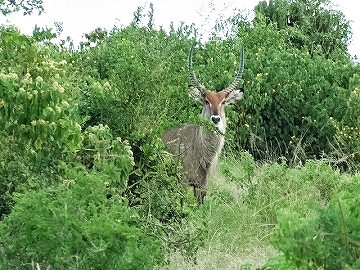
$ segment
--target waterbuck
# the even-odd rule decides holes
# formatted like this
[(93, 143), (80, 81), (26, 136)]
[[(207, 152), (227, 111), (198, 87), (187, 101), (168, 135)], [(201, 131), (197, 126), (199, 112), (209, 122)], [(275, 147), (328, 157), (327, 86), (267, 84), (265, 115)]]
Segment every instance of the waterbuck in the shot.
[(192, 64), (193, 46), (191, 48), (188, 59), (188, 63), (191, 86), (190, 96), (203, 105), (202, 116), (210, 120), (218, 129), (218, 131), (212, 131), (200, 125), (192, 124), (187, 125), (167, 131), (163, 134), (162, 139), (167, 145), (170, 153), (176, 158), (180, 158), (182, 166), (181, 176), (183, 184), (194, 188), (194, 194), (197, 199), (199, 204), (202, 204), (207, 190), (208, 181), (217, 164), (219, 156), (224, 144), (224, 135), (226, 127), (225, 107), (226, 105), (235, 103), (240, 100), (244, 92), (244, 89), (235, 90), (241, 78), (244, 70), (244, 51), (241, 47), (240, 54), (239, 69), (233, 83), (228, 87), (220, 92), (210, 91), (206, 90), (204, 86), (199, 83), (192, 69)]

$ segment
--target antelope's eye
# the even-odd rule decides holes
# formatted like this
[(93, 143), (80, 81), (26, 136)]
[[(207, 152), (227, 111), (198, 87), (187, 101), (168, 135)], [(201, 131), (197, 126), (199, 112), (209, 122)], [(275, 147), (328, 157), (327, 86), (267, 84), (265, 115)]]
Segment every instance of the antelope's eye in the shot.
[(224, 100), (220, 103), (223, 105), (227, 104), (226, 103), (226, 101)]
[(210, 102), (206, 99), (204, 99), (204, 102), (207, 106), (209, 103)]

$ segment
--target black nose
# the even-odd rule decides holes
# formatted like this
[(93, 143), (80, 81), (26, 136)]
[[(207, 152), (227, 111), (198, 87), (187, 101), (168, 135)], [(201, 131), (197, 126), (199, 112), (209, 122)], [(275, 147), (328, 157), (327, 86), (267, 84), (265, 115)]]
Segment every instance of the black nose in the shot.
[(218, 124), (219, 123), (221, 119), (219, 115), (213, 115), (212, 117), (211, 115), (211, 120), (212, 120), (214, 124)]

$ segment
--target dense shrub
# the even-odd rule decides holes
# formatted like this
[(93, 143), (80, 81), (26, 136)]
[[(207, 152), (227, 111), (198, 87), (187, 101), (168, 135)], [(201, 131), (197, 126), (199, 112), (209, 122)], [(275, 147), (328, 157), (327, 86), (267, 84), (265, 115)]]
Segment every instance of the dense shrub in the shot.
[[(11, 141), (1, 156), (3, 177), (1, 187), (1, 198), (4, 203), (3, 214), (9, 214), (14, 203), (12, 196), (17, 193), (23, 193), (29, 190), (43, 190), (57, 186), (64, 173), (59, 168), (65, 164), (69, 167), (83, 165), (90, 174), (94, 174), (110, 188), (115, 188), (117, 192), (110, 192), (105, 196), (112, 198), (121, 195), (126, 197), (131, 208), (138, 213), (142, 226), (142, 232), (152, 235), (170, 247), (179, 249), (188, 253), (197, 248), (201, 241), (191, 241), (199, 235), (200, 228), (182, 229), (180, 225), (188, 224), (186, 217), (186, 210), (181, 206), (184, 201), (183, 189), (179, 184), (177, 176), (178, 166), (164, 150), (164, 146), (160, 140), (162, 129), (175, 125), (176, 121), (165, 121), (167, 111), (179, 118), (190, 118), (185, 109), (177, 114), (179, 109), (177, 101), (179, 94), (186, 97), (178, 101), (190, 105), (186, 90), (187, 72), (179, 76), (172, 69), (185, 70), (187, 53), (182, 48), (185, 43), (187, 52), (189, 41), (185, 38), (181, 39), (174, 33), (170, 37), (162, 31), (151, 31), (142, 28), (130, 27), (123, 30), (116, 29), (109, 38), (99, 42), (94, 48), (86, 47), (83, 51), (66, 53), (62, 51), (56, 52), (56, 47), (49, 43), (37, 44), (31, 38), (21, 35), (16, 31), (6, 33), (12, 37), (5, 38), (4, 57), (10, 55), (15, 58), (20, 57), (9, 49), (15, 44), (26, 57), (18, 59), (21, 64), (14, 68), (10, 60), (4, 67), (1, 79), (1, 118), (0, 123), (4, 128), (4, 142)], [(16, 174), (13, 168), (5, 165), (8, 160), (14, 158), (10, 165), (27, 168)], [(171, 65), (171, 57), (178, 60), (178, 66)], [(143, 42), (144, 47), (129, 45)], [(185, 86), (181, 86), (181, 81), (185, 81)], [(143, 59), (148, 59), (141, 65)], [(22, 71), (28, 63), (28, 68)]]
[[(80, 52), (75, 64), (85, 81), (82, 89), (83, 99), (80, 105), (80, 111), (89, 117), (86, 124), (92, 125), (100, 122), (109, 126), (115, 135), (130, 140), (134, 131), (156, 130), (160, 127), (174, 125), (174, 120), (185, 122), (193, 113), (187, 90), (188, 78), (186, 57), (191, 43), (187, 38), (188, 33), (167, 35), (164, 31), (151, 30), (130, 26), (123, 29), (114, 29), (111, 34), (96, 46)], [(186, 110), (179, 110), (184, 107), (190, 108)]]
[(305, 49), (300, 50), (290, 45), (288, 41), (292, 34), (291, 30), (279, 31), (271, 25), (257, 24), (247, 32), (239, 32), (238, 36), (245, 45), (246, 59), (243, 87), (247, 90), (243, 102), (236, 106), (236, 114), (231, 113), (232, 120), (229, 125), (229, 129), (236, 132), (230, 134), (239, 148), (249, 149), (256, 158), (268, 158), (270, 152), (275, 156), (285, 156), (290, 162), (298, 160), (304, 161), (308, 158), (318, 157), (332, 153), (338, 134), (337, 129), (339, 125), (357, 128), (357, 116), (346, 117), (351, 114), (349, 110), (349, 102), (359, 104), (353, 93), (359, 88), (359, 83), (355, 80), (358, 67), (346, 57), (341, 57), (336, 61), (324, 57), (320, 50), (318, 54), (310, 55)]
[(114, 195), (111, 199), (107, 199), (107, 195), (112, 192), (117, 194), (116, 189), (109, 189), (101, 173), (87, 173), (82, 167), (75, 169), (67, 169), (62, 183), (54, 186), (37, 191), (29, 191), (19, 197), (10, 215), (3, 220), (0, 225), (1, 258), (0, 263), (1, 269), (28, 269), (35, 266), (41, 269), (45, 268), (60, 269), (152, 269), (155, 263), (161, 261), (160, 242), (144, 234), (138, 214), (128, 206), (126, 198)]
[(129, 177), (134, 165), (133, 153), (127, 141), (123, 141), (118, 137), (114, 139), (109, 127), (101, 125), (89, 127), (83, 133), (84, 140), (83, 141), (83, 148), (79, 151), (78, 156), (82, 164), (91, 171), (102, 172), (103, 175), (107, 175), (107, 180), (108, 185), (114, 186), (124, 191), (127, 186)]
[(290, 38), (291, 45), (298, 48), (306, 47), (311, 54), (317, 51), (321, 48), (325, 57), (337, 59), (338, 56), (346, 52), (348, 43), (351, 38), (351, 31), (350, 22), (346, 19), (344, 14), (340, 10), (336, 10), (334, 5), (328, 0), (322, 0), (312, 1), (306, 0), (300, 1), (274, 0), (268, 3), (265, 1), (259, 1), (258, 5), (254, 8), (256, 12), (255, 22), (264, 18), (265, 16), (267, 23), (274, 23), (278, 29), (296, 29), (297, 34)]
[(164, 129), (185, 122), (196, 116), (199, 112), (192, 109), (193, 102), (188, 98), (186, 62), (190, 41), (186, 38), (190, 30), (182, 32), (167, 34), (163, 30), (159, 31), (130, 26), (124, 29), (115, 29), (94, 47), (79, 52), (77, 61), (74, 65), (74, 69), (82, 74), (83, 84), (80, 111), (88, 119), (83, 126), (106, 124), (114, 135), (127, 140), (134, 154), (134, 170), (130, 177), (126, 193), (132, 206), (136, 206), (145, 218), (154, 218), (162, 222), (177, 221), (182, 218), (184, 214), (180, 204), (183, 196), (177, 175), (178, 168), (169, 155), (164, 152), (165, 148), (160, 139)]
[(28, 158), (24, 154), (20, 155), (17, 151), (17, 144), (13, 142), (13, 139), (1, 133), (0, 136), (1, 151), (0, 152), (0, 220), (4, 214), (9, 214), (13, 204), (12, 195), (18, 185), (27, 182), (30, 174), (30, 169), (27, 165), (29, 164)]
[(51, 58), (46, 48), (42, 48), (28, 37), (20, 34), (14, 29), (10, 28), (1, 30), (1, 47), (2, 53), (0, 59), (2, 66), (0, 70), (0, 127), (4, 131), (27, 144), (37, 153), (37, 157), (43, 162), (51, 152), (52, 158), (72, 158), (74, 153), (80, 149), (82, 140), (77, 109), (76, 93), (69, 82), (65, 77), (68, 63), (64, 60), (55, 61)]
[(359, 226), (359, 184), (353, 191), (344, 191), (333, 197), (329, 204), (325, 206), (313, 205), (308, 208), (312, 210), (308, 215), (304, 215), (284, 209), (279, 213), (277, 226), (275, 232), (271, 237), (271, 241), (275, 247), (284, 253), (282, 257), (271, 260), (266, 269), (287, 269), (291, 268), (302, 269), (356, 269), (360, 267), (360, 240), (358, 232)]
[(14, 191), (21, 192), (31, 189), (35, 189), (53, 184), (58, 181), (58, 164), (62, 161), (74, 161), (76, 153), (80, 149), (82, 142), (82, 136), (77, 109), (76, 93), (67, 79), (67, 61), (59, 60), (60, 54), (53, 50), (55, 46), (49, 47), (43, 47), (30, 37), (20, 34), (18, 30), (12, 27), (0, 27), (0, 37), (1, 48), (0, 61), (1, 65), (0, 72), (0, 128), (2, 132), (1, 137), (0, 171), (1, 185), (0, 194), (2, 207), (0, 216), (9, 212), (13, 203), (11, 196)]

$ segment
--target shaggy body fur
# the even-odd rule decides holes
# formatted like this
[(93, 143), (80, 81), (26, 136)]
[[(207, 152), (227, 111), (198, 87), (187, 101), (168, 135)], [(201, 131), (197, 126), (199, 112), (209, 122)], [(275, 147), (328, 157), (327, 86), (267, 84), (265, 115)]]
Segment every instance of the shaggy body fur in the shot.
[(194, 194), (197, 198), (200, 205), (202, 203), (206, 194), (208, 182), (209, 178), (217, 165), (218, 159), (224, 144), (224, 137), (215, 133), (211, 133), (207, 131), (203, 127), (196, 125), (187, 125), (181, 128), (175, 128), (165, 132), (162, 139), (167, 143), (170, 153), (176, 158), (181, 160), (182, 164), (181, 178), (185, 187), (192, 186), (194, 189)]

